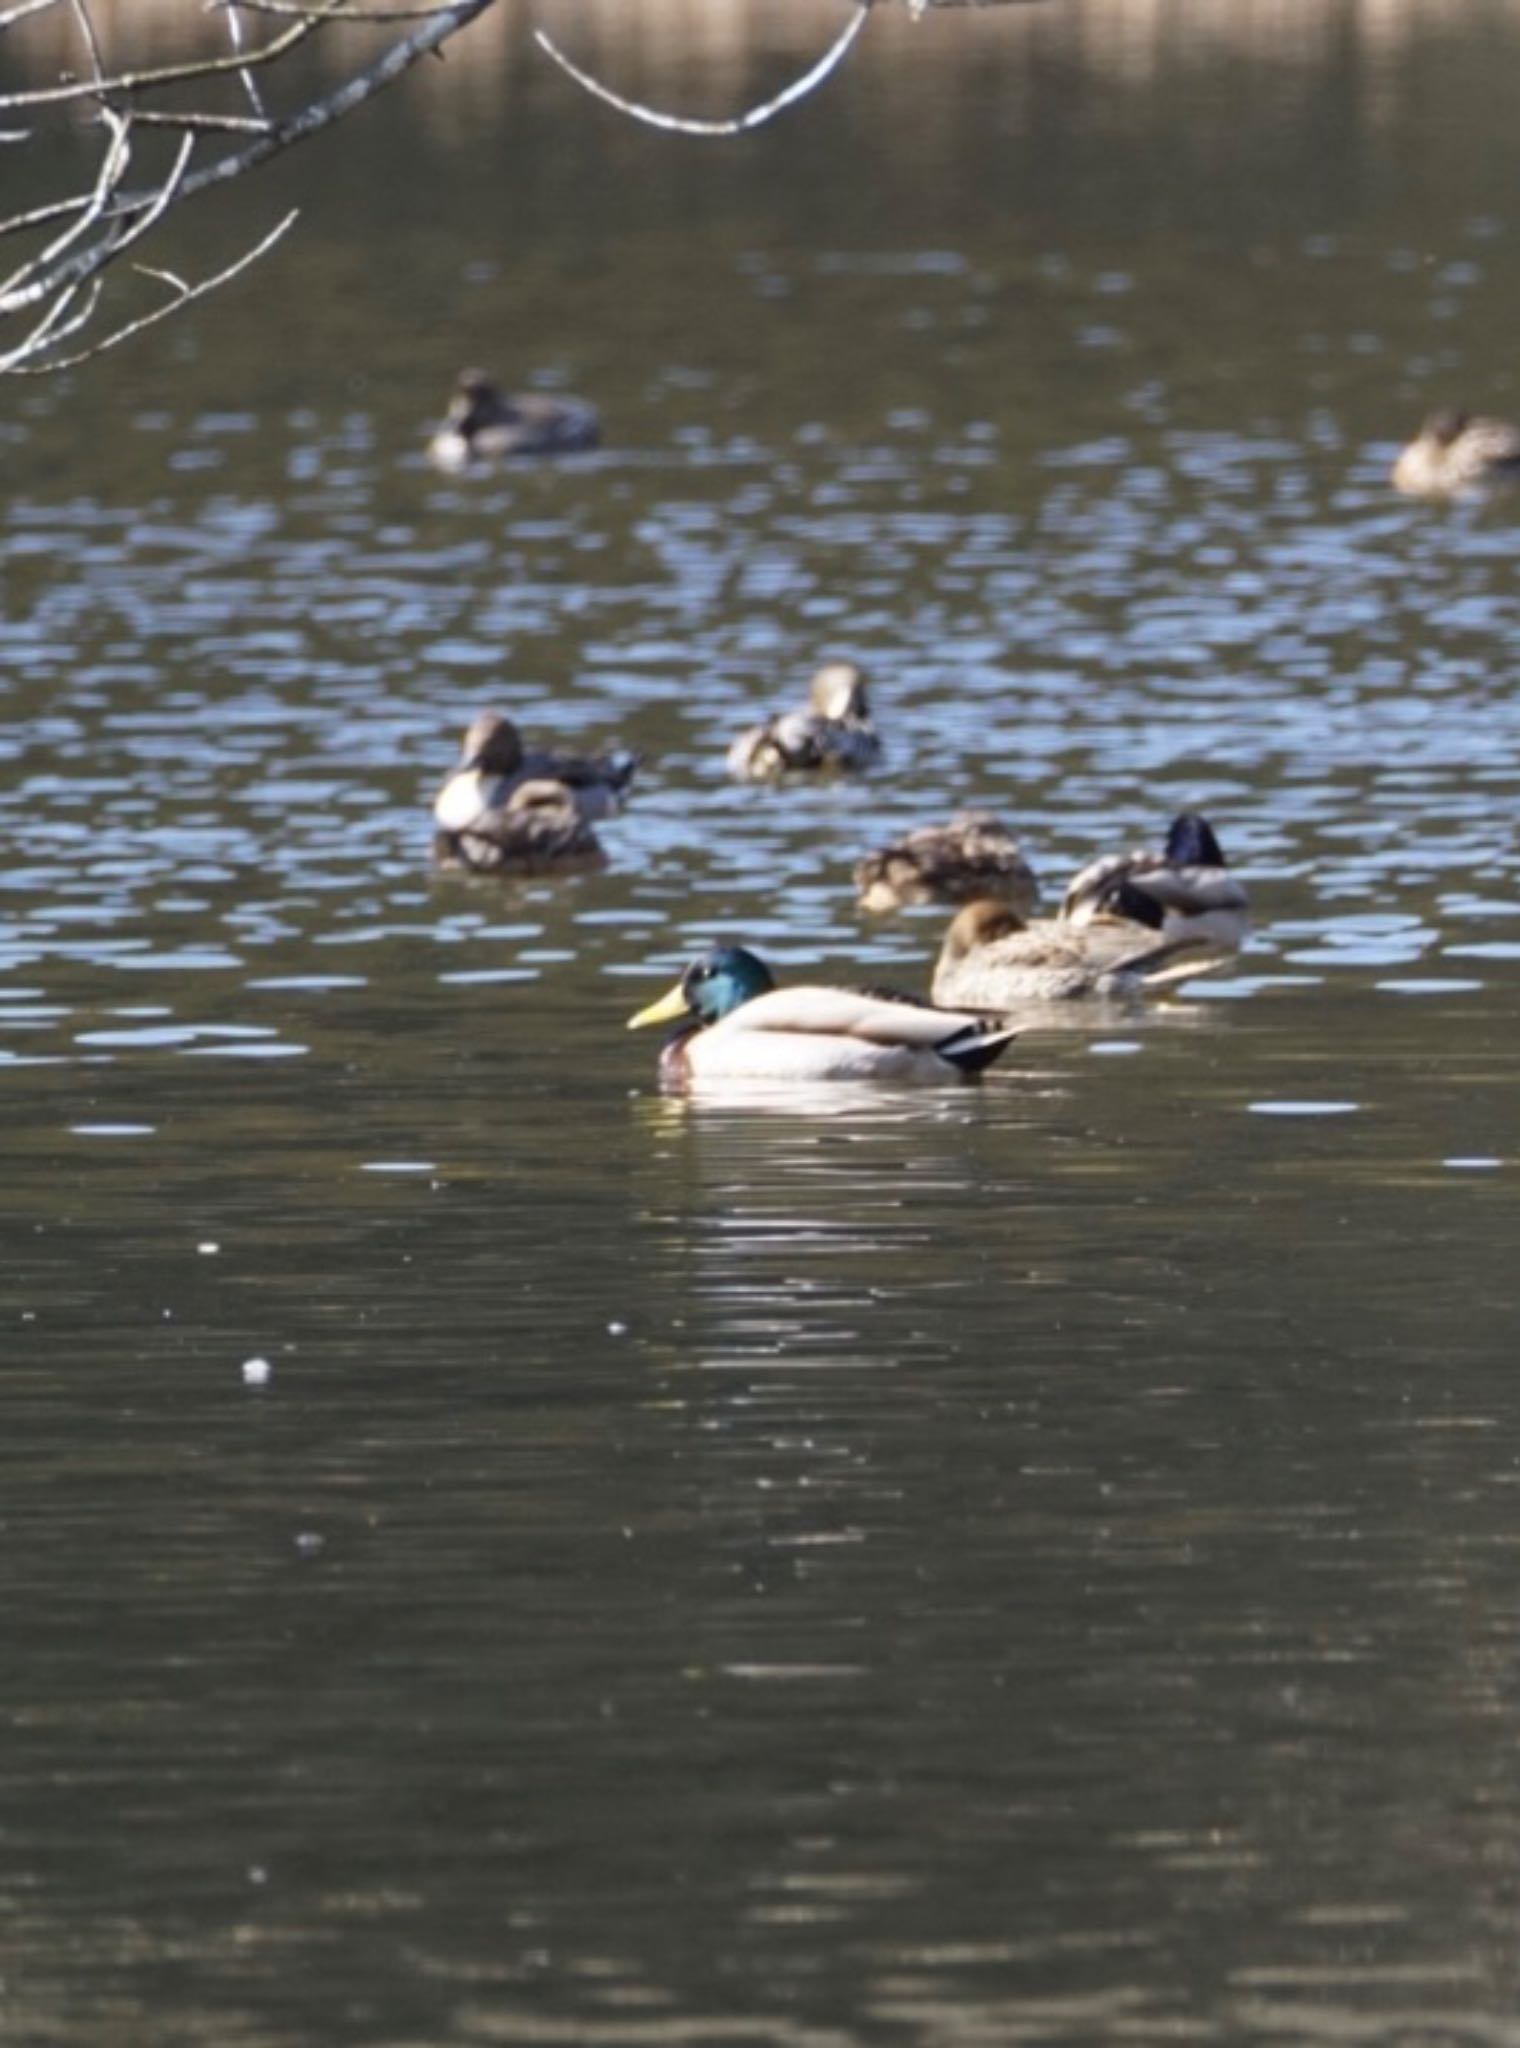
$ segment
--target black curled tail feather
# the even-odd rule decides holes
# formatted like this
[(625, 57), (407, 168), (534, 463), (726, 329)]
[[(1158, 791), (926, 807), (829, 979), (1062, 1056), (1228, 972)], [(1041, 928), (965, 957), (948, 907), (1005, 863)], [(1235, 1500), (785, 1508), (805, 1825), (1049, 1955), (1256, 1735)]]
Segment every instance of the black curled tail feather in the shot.
[(934, 1051), (966, 1078), (974, 1077), (993, 1063), (1019, 1034), (1016, 1029), (980, 1020), (962, 1027), (937, 1043)]
[(602, 758), (600, 765), (607, 779), (618, 794), (623, 794), (629, 787), (639, 766), (640, 757), (629, 749), (618, 748)]

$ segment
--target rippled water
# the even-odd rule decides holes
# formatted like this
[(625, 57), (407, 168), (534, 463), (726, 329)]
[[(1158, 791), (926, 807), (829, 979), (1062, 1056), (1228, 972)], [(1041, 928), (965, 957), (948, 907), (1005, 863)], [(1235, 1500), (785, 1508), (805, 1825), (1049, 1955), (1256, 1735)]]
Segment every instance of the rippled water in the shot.
[[(4, 1185), (0, 1976), (16, 2041), (123, 2042), (1520, 2042), (1510, 1910), (1520, 1864), (1513, 1497), (1520, 733), (1514, 569), (1520, 502), (1432, 509), (1386, 489), (1397, 442), (1436, 401), (1517, 410), (1515, 19), (1477, 1), (1443, 8), (1354, 87), (1356, 38), (1269, 58), (1182, 38), (1125, 83), (1041, 10), (876, 26), (829, 93), (765, 135), (717, 152), (633, 132), (524, 60), (506, 103), (440, 123), (428, 80), (310, 155), (307, 219), (259, 282), (87, 374), (7, 393), (0, 622), (0, 1077), (12, 1165)], [(714, 933), (745, 935), (782, 970), (925, 983), (941, 917), (856, 918), (850, 863), (886, 834), (974, 799), (1015, 823), (1052, 897), (1076, 861), (1201, 805), (1251, 884), (1258, 931), (1235, 971), (1166, 1004), (1039, 1021), (980, 1090), (671, 1101), (625, 1022)], [(472, 710), (494, 701), (544, 737), (631, 743), (644, 761), (604, 873), (504, 886), (429, 873), (427, 804)], [(722, 779), (725, 741), (829, 652), (869, 666), (888, 750), (880, 774), (819, 790), (743, 790)], [(419, 454), (454, 371), (467, 359), (604, 405), (606, 451), (559, 467), (443, 480)], [(792, 13), (754, 75), (811, 48), (817, 26)]]

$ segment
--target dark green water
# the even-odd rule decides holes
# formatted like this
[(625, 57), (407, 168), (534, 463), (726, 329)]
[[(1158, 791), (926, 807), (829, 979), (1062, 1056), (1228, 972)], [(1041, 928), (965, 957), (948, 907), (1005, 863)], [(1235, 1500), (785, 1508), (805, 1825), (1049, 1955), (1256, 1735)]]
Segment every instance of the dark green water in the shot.
[[(173, 256), (204, 262), (302, 195), (303, 225), (263, 272), (194, 318), (61, 383), (5, 387), (0, 555), (0, 1096), (10, 1165), (0, 1192), (0, 2016), (20, 2044), (946, 2044), (1520, 2043), (1520, 1542), (1515, 1247), (1520, 1215), (1519, 505), (1430, 509), (1387, 491), (1394, 448), (1431, 403), (1520, 410), (1520, 13), (1498, 4), (1290, 10), (1282, 33), (1228, 34), (1206, 9), (1119, 44), (1119, 9), (879, 20), (829, 90), (758, 137), (707, 147), (636, 131), (510, 46), (423, 78), (225, 209), (185, 219)], [(971, 799), (1015, 822), (1053, 892), (1077, 860), (1201, 804), (1251, 883), (1259, 929), (1237, 972), (1180, 1002), (1029, 1035), (981, 1090), (747, 1105), (666, 1101), (624, 1019), (715, 933), (746, 935), (786, 973), (924, 980), (940, 918), (859, 923), (848, 869), (866, 845)], [(645, 762), (605, 874), (501, 888), (429, 874), (427, 806), (471, 711), (494, 701), (546, 736), (630, 742)], [(837, 651), (870, 666), (889, 753), (881, 774), (844, 789), (749, 792), (722, 778), (726, 739)], [(419, 454), (454, 372), (469, 360), (599, 401), (607, 449), (565, 468), (441, 480)], [(710, 111), (779, 85), (839, 15), (795, 6), (712, 60), (602, 24), (587, 52), (643, 96)]]

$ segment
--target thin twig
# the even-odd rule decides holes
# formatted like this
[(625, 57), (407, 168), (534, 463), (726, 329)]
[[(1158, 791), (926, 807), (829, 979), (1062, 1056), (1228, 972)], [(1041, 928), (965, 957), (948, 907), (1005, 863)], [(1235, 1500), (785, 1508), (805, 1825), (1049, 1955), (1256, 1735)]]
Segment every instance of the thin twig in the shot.
[(250, 116), (196, 112), (179, 113), (137, 110), (133, 117), (135, 125), (198, 132), (267, 135), (273, 132), (276, 124), (267, 116), (256, 118)]
[(86, 0), (70, 0), (71, 8), (89, 56), (92, 79), (98, 84), (104, 76), (104, 67), (99, 43)]
[[(0, 94), (0, 107), (93, 101), (109, 136), (89, 188), (0, 220), (0, 237), (39, 229), (52, 238), (0, 284), (0, 321), (22, 315), (31, 328), (8, 349), (0, 348), (0, 372), (39, 374), (89, 360), (219, 287), (265, 255), (294, 223), (294, 212), (238, 259), (196, 284), (163, 269), (138, 266), (167, 290), (167, 301), (67, 357), (58, 346), (96, 317), (104, 272), (153, 231), (171, 208), (202, 190), (236, 179), (273, 156), (334, 124), (494, 5), (497, 0), (432, 0), (425, 5), (372, 8), (357, 0), (213, 0), (228, 12), (231, 53), (198, 61), (111, 73), (95, 36), (96, 0), (44, 0), (71, 15), (88, 52), (88, 64), (53, 87)], [(271, 65), (327, 26), (370, 21), (409, 24), (372, 63), (291, 114), (278, 116), (143, 107), (143, 98), (167, 86), (201, 80), (236, 79), (252, 106), (265, 106), (250, 67)], [(140, 125), (178, 130), (179, 139), (166, 173), (140, 189), (125, 190), (133, 133)], [(288, 21), (255, 49), (245, 43), (238, 12), (283, 14)], [(241, 138), (227, 154), (196, 164), (197, 142), (215, 133)], [(23, 0), (0, 13), (0, 26), (45, 10), (41, 0)]]
[[(201, 169), (185, 182), (184, 198), (240, 176), (275, 154), (326, 129), (382, 89), (464, 26), (496, 4), (496, 0), (449, 0), (448, 6), (428, 16), (419, 29), (391, 46), (370, 69), (340, 86), (327, 97), (276, 123), (268, 134), (241, 150)], [(135, 195), (124, 195), (118, 204), (123, 210), (133, 204)]]
[(553, 61), (589, 93), (639, 121), (662, 130), (704, 137), (731, 137), (759, 127), (822, 84), (843, 59), (868, 18), (874, 0), (859, 0), (847, 26), (818, 63), (772, 100), (756, 106), (731, 120), (715, 121), (679, 117), (622, 98), (572, 62), (540, 27), (533, 32), (537, 43)]
[(110, 136), (95, 182), (76, 221), (0, 283), (0, 314), (11, 310), (11, 295), (40, 271), (48, 269), (100, 219), (125, 174), (131, 159), (130, 122), (107, 107), (102, 107), (101, 118)]
[[(346, 22), (385, 22), (428, 19), (447, 12), (451, 0), (433, 0), (433, 5), (395, 8), (350, 7), (343, 17)], [(248, 12), (272, 16), (307, 18), (318, 12), (312, 0), (207, 0), (207, 11), (217, 11), (223, 8), (242, 8)]]
[[(44, 375), (75, 367), (112, 348), (222, 286), (255, 263), (282, 238), (299, 216), (299, 209), (293, 209), (263, 238), (234, 262), (194, 285), (184, 287), (178, 279), (171, 280), (182, 287), (168, 303), (122, 326), (88, 348), (73, 355), (38, 365), (28, 365), (0, 357), (0, 369), (21, 375)], [(146, 274), (167, 278), (169, 273), (150, 272)]]
[[(239, 74), (250, 104), (256, 117), (268, 126), (268, 115), (260, 93), (256, 77), (252, 70), (245, 67)], [(226, 7), (229, 39), (235, 49), (241, 52), (243, 48), (243, 34), (242, 17), (235, 0)]]
[(232, 57), (207, 58), (191, 63), (72, 81), (58, 86), (38, 88), (0, 94), (0, 108), (60, 103), (107, 94), (122, 96), (221, 75), (238, 74), (247, 66), (273, 63), (330, 22), (347, 19), (345, 0), (328, 0), (326, 5), (314, 6), (288, 29), (261, 47)]
[[(240, 176), (279, 152), (327, 128), (383, 88), (423, 55), (494, 4), (496, 0), (452, 0), (451, 6), (393, 45), (370, 69), (336, 89), (332, 94), (282, 121), (246, 147), (182, 179), (176, 194), (181, 199)], [(56, 268), (51, 288), (59, 288), (93, 274), (101, 266), (93, 250), (78, 252)], [(146, 207), (158, 211), (159, 191), (119, 194), (107, 212), (107, 219), (132, 218)], [(0, 313), (13, 310), (46, 294), (33, 286), (30, 296), (8, 307), (0, 300)]]
[(57, 4), (57, 0), (21, 0), (21, 4), (16, 5), (0, 14), (0, 34), (7, 30), (20, 20), (42, 11)]
[[(61, 293), (38, 321), (20, 346), (0, 361), (0, 370), (16, 373), (30, 359), (56, 347), (58, 343), (84, 328), (93, 317), (105, 283), (97, 277), (86, 286), (74, 286)], [(64, 318), (72, 303), (82, 292), (84, 299), (82, 307), (69, 318)]]

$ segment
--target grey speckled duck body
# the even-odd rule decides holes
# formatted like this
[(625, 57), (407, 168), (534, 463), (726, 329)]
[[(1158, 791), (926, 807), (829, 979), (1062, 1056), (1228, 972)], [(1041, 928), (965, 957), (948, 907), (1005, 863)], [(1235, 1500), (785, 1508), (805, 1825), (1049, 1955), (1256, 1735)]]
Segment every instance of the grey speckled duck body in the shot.
[(865, 674), (854, 663), (838, 661), (821, 665), (811, 680), (808, 705), (776, 715), (737, 737), (727, 752), (729, 773), (742, 780), (776, 780), (792, 774), (858, 770), (872, 765), (880, 758), (881, 743), (871, 721)]
[(551, 780), (523, 781), (473, 829), (437, 831), (434, 842), (435, 861), (440, 868), (486, 874), (535, 875), (605, 864), (605, 854), (592, 825), (580, 812), (567, 786)]
[(1131, 996), (1168, 987), (1220, 964), (1229, 955), (1200, 937), (1168, 935), (1121, 914), (1076, 927), (1056, 918), (1026, 923), (1005, 903), (985, 899), (965, 906), (953, 920), (945, 936), (931, 986), (935, 1002), (1006, 1014), (1024, 1005), (1095, 998)]
[(999, 899), (1023, 916), (1033, 910), (1038, 897), (1038, 883), (1013, 833), (984, 811), (958, 813), (948, 824), (919, 827), (863, 858), (853, 869), (859, 907), (877, 915), (917, 903), (965, 903), (979, 899)]

